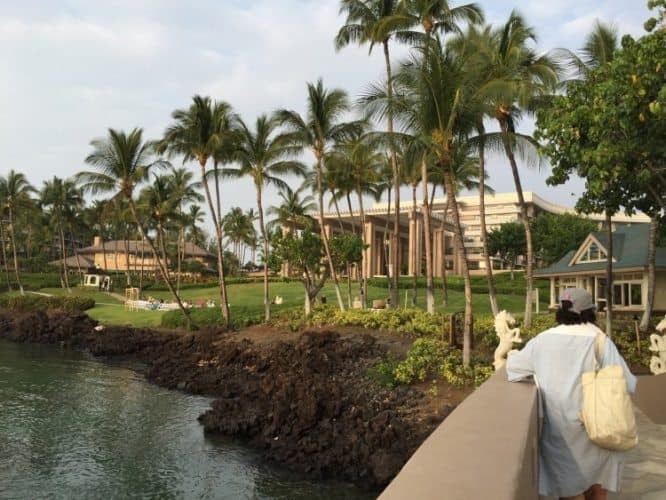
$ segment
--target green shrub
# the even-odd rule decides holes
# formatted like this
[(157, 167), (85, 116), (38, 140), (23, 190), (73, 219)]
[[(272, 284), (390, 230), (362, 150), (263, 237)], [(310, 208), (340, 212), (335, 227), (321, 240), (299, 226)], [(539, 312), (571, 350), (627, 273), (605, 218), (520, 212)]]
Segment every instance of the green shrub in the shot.
[(431, 377), (437, 374), (441, 367), (446, 355), (446, 343), (440, 340), (423, 338), (418, 338), (412, 345), (409, 350), (405, 359), (396, 365), (394, 372), (395, 381), (400, 384), (407, 384), (417, 381), (421, 382), (425, 381), (427, 377)]
[(19, 312), (26, 312), (42, 310), (62, 310), (68, 312), (81, 312), (95, 307), (95, 302), (92, 298), (88, 298), (77, 296), (47, 296), (28, 294), (30, 295), (4, 296), (0, 296), (0, 306)]
[(316, 308), (311, 317), (311, 322), (316, 325), (355, 326), (369, 329), (390, 331), (407, 335), (412, 337), (431, 336), (438, 336), (442, 334), (443, 325), (447, 325), (446, 316), (442, 314), (430, 314), (419, 308), (397, 309), (387, 309), (379, 311), (356, 309), (341, 311), (331, 306)]
[[(188, 310), (192, 322), (198, 327), (206, 326), (215, 327), (221, 327), (224, 323), (221, 309), (217, 307), (211, 308), (192, 308)], [(230, 310), (231, 318), (231, 329), (238, 329), (262, 322), (263, 320), (263, 312), (259, 313), (255, 310), (254, 311), (243, 307), (235, 307)], [(180, 310), (173, 310), (165, 313), (161, 319), (161, 326), (168, 328), (186, 328), (185, 318)]]
[(389, 354), (386, 358), (379, 361), (372, 367), (367, 370), (367, 375), (370, 379), (383, 386), (393, 388), (400, 384), (396, 379), (395, 372), (398, 362)]
[(473, 352), (470, 363), (467, 367), (463, 366), (462, 359), (462, 352), (457, 349), (451, 349), (446, 354), (440, 368), (440, 375), (444, 378), (451, 384), (458, 387), (471, 386), (477, 387), (487, 380), (494, 372), (494, 368), (485, 360)]

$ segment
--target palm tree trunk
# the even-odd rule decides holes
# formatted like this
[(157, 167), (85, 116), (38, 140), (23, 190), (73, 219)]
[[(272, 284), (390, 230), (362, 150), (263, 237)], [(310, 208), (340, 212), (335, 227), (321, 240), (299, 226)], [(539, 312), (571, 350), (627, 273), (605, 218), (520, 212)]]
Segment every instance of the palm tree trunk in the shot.
[(62, 264), (63, 273), (63, 277), (66, 290), (71, 293), (70, 285), (69, 284), (68, 271), (66, 261), (66, 250), (64, 232), (60, 220), (58, 220), (57, 224), (59, 233), (61, 249), (62, 258), (63, 266)]
[(488, 288), (488, 292), (491, 309), (493, 316), (497, 316), (499, 312), (494, 282), (493, 271), (489, 254), (487, 236), (487, 231), (485, 215), (485, 141), (481, 140), (479, 147), (479, 176), (480, 180), (479, 189), (479, 208), (481, 236)]
[[(384, 254), (384, 271), (387, 278), (387, 285), (389, 293), (389, 297), (393, 297), (392, 288), (392, 282), (389, 271), (389, 251), (387, 246), (383, 240), (382, 243), (382, 250)], [(387, 204), (387, 217), (385, 225), (384, 238), (385, 240), (390, 233), (389, 230), (389, 225), (391, 213), (391, 195), (392, 191), (390, 185), (388, 189)]]
[[(216, 235), (217, 259), (219, 280), (220, 306), (222, 310), (224, 319), (224, 325), (227, 329), (230, 325), (230, 318), (224, 273), (222, 247), (223, 249), (222, 234), (218, 216), (215, 211), (208, 184), (206, 177), (205, 165), (205, 161), (200, 161), (202, 183), (204, 187), (204, 191), (215, 227)], [(216, 185), (217, 188), (217, 180)]]
[[(75, 240), (75, 236), (72, 231), (71, 233), (72, 247), (73, 251), (77, 264), (77, 270), (79, 278), (79, 284), (83, 283), (82, 282), (81, 279), (83, 276), (79, 255)], [(72, 229), (70, 226), (70, 230)]]
[(434, 314), (435, 310), (435, 304), (433, 280), (433, 257), (431, 231), (431, 218), (430, 207), (428, 199), (428, 182), (427, 163), (424, 155), (421, 164), (421, 180), (423, 192), (423, 209), (424, 237), (426, 260), (426, 309), (429, 314)]
[[(347, 278), (347, 307), (350, 308), (352, 307), (352, 298), (351, 275), (351, 266), (347, 261), (345, 264), (346, 268)], [(331, 190), (331, 194), (335, 207), (341, 234), (344, 234), (344, 228), (343, 224), (340, 210), (339, 205), (337, 199), (333, 190)]]
[(462, 227), (460, 221), (458, 209), (453, 182), (453, 175), (449, 166), (445, 166), (444, 171), (444, 181), (448, 200), (451, 206), (456, 234), (456, 239), (462, 258), (462, 271), (464, 282), (465, 310), (464, 315), (463, 344), (463, 365), (468, 366), (471, 358), (472, 336), (472, 324), (473, 318), (472, 303), (471, 282), (464, 243)]
[(126, 264), (126, 275), (127, 287), (131, 287), (132, 284), (131, 279), (131, 273), (129, 261), (129, 254), (130, 256), (129, 247), (129, 235), (126, 227), (124, 234), (124, 244)]
[(344, 304), (341, 293), (336, 270), (332, 258), (328, 237), (326, 233), (324, 225), (323, 210), (322, 172), (321, 171), (322, 167), (321, 163), (322, 159), (320, 154), (317, 154), (316, 161), (317, 190), (318, 194), (319, 212), (319, 218), (320, 232), (332, 279), (333, 279), (336, 296), (340, 310), (343, 311), (345, 310)]
[(613, 270), (612, 261), (613, 257), (612, 228), (612, 214), (607, 210), (605, 219), (608, 243), (607, 246), (606, 275), (606, 322), (605, 329), (606, 335), (610, 338), (612, 335), (612, 315), (613, 306), (612, 302), (613, 296)]
[(167, 270), (158, 253), (154, 243), (148, 236), (139, 220), (136, 208), (132, 199), (128, 198), (129, 207), (132, 214), (143, 239), (147, 241), (157, 261), (159, 270), (169, 290), (175, 299), (179, 308), (185, 319), (187, 329), (191, 330), (193, 325), (188, 312), (183, 305), (178, 294), (176, 292), (171, 281)]
[(526, 290), (525, 314), (523, 323), (525, 328), (530, 328), (532, 320), (533, 277), (533, 259), (532, 236), (530, 223), (524, 198), (517, 164), (511, 148), (510, 140), (506, 122), (503, 120), (499, 120), (503, 144), (505, 152), (510, 164), (520, 208), (522, 222), (525, 229), (527, 250), (525, 272)]
[(182, 261), (184, 258), (184, 228), (180, 227), (178, 231), (177, 252), (177, 276), (176, 289), (179, 294), (180, 292), (181, 279), (182, 267)]
[(418, 282), (417, 269), (418, 260), (420, 256), (417, 251), (418, 247), (417, 241), (420, 235), (419, 235), (417, 230), (416, 215), (417, 200), (416, 191), (417, 187), (415, 183), (412, 186), (412, 208), (411, 215), (414, 225), (414, 231), (411, 233), (414, 239), (413, 248), (410, 257), (412, 261), (412, 298), (411, 303), (412, 307), (416, 307)]
[(102, 248), (103, 258), (104, 268), (105, 272), (108, 272), (108, 268), (107, 255), (105, 245), (105, 239), (103, 234), (102, 232), (101, 238)]
[(6, 249), (4, 224), (0, 220), (0, 238), (2, 245), (2, 249), (3, 265), (7, 282), (8, 289), (11, 293), (12, 289), (9, 274)]
[[(367, 285), (366, 266), (369, 270), (371, 264), (369, 263), (365, 264), (365, 257), (361, 264), (360, 281), (361, 279), (361, 301), (363, 310), (367, 308)], [(365, 220), (365, 215), (363, 202), (361, 188), (359, 184), (357, 184), (357, 195), (359, 203), (361, 234), (364, 250), (368, 242), (366, 241)]]
[[(448, 297), (447, 278), (446, 255), (446, 238), (445, 234), (443, 236), (442, 248), (443, 246), (442, 255), (441, 271), (442, 275), (442, 304), (445, 309), (448, 305)], [(446, 218), (449, 210), (450, 202), (447, 196), (446, 202), (442, 216), (441, 227), (443, 232), (444, 233), (446, 222)]]
[(393, 117), (392, 100), (393, 96), (392, 81), (392, 74), (390, 62), (388, 39), (384, 39), (383, 45), (387, 78), (387, 96), (388, 102), (387, 123), (393, 180), (394, 198), (394, 218), (392, 240), (391, 264), (392, 272), (391, 280), (392, 284), (391, 293), (391, 307), (399, 307), (399, 284), (400, 262), (400, 174), (395, 146), (393, 142)]
[(12, 204), (9, 204), (9, 227), (12, 246), (14, 266), (15, 274), (17, 282), (21, 295), (25, 294), (23, 286), (20, 279), (20, 275), (18, 266), (18, 262), (16, 246), (16, 241), (14, 227), (14, 217), (13, 208)]
[(264, 218), (262, 198), (262, 189), (257, 185), (257, 204), (258, 210), (260, 231), (263, 244), (264, 261), (263, 266), (264, 302), (265, 321), (269, 321), (271, 313), (270, 308), (269, 290), (268, 271), (268, 260), (269, 244), (264, 222)]
[(640, 330), (645, 332), (649, 329), (654, 303), (656, 264), (656, 235), (658, 227), (658, 221), (657, 217), (653, 216), (650, 222), (648, 242), (648, 281), (647, 300), (640, 324)]
[[(362, 256), (361, 262), (356, 264), (356, 269), (357, 271), (356, 276), (358, 280), (359, 289), (361, 296), (364, 294), (363, 287), (364, 279), (363, 281), (364, 271), (363, 267), (365, 258)], [(351, 191), (348, 190), (346, 194), (346, 199), (350, 216), (351, 230), (352, 234), (356, 234), (356, 225), (354, 221), (354, 214), (351, 201)], [(362, 241), (365, 249), (365, 240), (364, 234), (363, 223), (361, 222), (360, 234), (359, 235)], [(361, 307), (365, 309), (363, 297), (361, 300)]]

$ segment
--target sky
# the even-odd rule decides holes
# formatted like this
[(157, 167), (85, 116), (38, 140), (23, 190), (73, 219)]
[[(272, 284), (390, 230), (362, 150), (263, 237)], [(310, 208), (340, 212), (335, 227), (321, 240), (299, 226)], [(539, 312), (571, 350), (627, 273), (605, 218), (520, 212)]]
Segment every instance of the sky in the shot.
[[(23, 173), (36, 188), (55, 175), (64, 179), (88, 168), (83, 161), (90, 152), (90, 140), (106, 135), (107, 128), (129, 130), (143, 127), (145, 139), (159, 139), (169, 124), (172, 110), (188, 107), (194, 93), (229, 102), (248, 124), (258, 116), (282, 107), (304, 112), (307, 83), (322, 77), (326, 87), (342, 87), (355, 99), (369, 83), (379, 81), (384, 75), (383, 53), (353, 46), (336, 53), (332, 40), (345, 19), (338, 14), (339, 0), (53, 0), (0, 0), (0, 136), (0, 176), (12, 169)], [(650, 16), (644, 0), (559, 0), (550, 2), (529, 0), (487, 0), (479, 2), (489, 23), (504, 23), (512, 9), (517, 9), (536, 30), (540, 52), (559, 47), (577, 49), (596, 19), (614, 23), (622, 34), (642, 35), (642, 22)], [(547, 187), (548, 165), (538, 170), (521, 169), (524, 191), (532, 191), (552, 202), (572, 207), (584, 185), (577, 179), (559, 187)], [(254, 188), (248, 180), (224, 183), (222, 190), (224, 208), (239, 206), (246, 210), (254, 206)], [(497, 192), (515, 191), (506, 160), (495, 156), (488, 162), (489, 184)], [(268, 189), (266, 206), (276, 203), (276, 192)], [(534, 123), (526, 119), (518, 129), (530, 133)], [(407, 51), (396, 46), (394, 52), (396, 64)]]

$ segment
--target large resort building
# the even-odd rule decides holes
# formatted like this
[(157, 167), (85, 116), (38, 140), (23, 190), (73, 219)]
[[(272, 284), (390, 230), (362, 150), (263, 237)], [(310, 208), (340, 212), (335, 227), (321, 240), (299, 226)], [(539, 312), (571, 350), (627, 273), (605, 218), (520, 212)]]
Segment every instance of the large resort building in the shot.
[[(388, 203), (376, 203), (371, 209), (365, 211), (365, 241), (369, 245), (364, 254), (363, 264), (366, 276), (381, 276), (391, 274), (390, 235), (393, 229), (393, 203), (389, 209)], [(423, 217), (420, 204), (414, 209), (411, 200), (402, 200), (400, 214), (400, 274), (409, 276), (425, 274), (425, 253), (423, 241)], [(442, 277), (444, 265), (448, 274), (461, 274), (461, 256), (455, 243), (453, 225), (446, 198), (433, 199), (432, 210), (433, 260), (434, 277)], [(478, 195), (457, 197), (465, 247), (471, 274), (481, 274), (486, 271), (482, 252), (481, 227)], [(502, 223), (520, 221), (520, 207), (516, 193), (505, 193), (485, 196), (486, 225), (488, 231), (499, 228)], [(359, 232), (361, 222), (359, 211), (353, 212), (331, 213), (324, 215), (327, 233)], [(531, 192), (525, 192), (524, 197), (527, 207), (528, 216), (532, 218), (542, 213), (558, 214), (575, 213), (573, 209), (550, 202)], [(613, 217), (613, 222), (618, 224), (637, 223), (649, 223), (649, 218), (644, 215), (628, 216), (620, 214)], [(491, 261), (494, 269), (500, 270), (505, 267), (501, 260), (493, 257)], [(585, 216), (601, 224), (605, 217), (602, 213)]]

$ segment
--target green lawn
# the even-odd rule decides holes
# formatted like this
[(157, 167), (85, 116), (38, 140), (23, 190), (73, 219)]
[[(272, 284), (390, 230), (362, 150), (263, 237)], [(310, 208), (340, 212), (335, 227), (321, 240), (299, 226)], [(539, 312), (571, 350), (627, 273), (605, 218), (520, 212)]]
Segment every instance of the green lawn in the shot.
[[(90, 316), (104, 324), (126, 324), (138, 327), (151, 326), (159, 326), (164, 312), (158, 311), (128, 311), (120, 301), (105, 293), (74, 287), (73, 293), (93, 298), (96, 302), (96, 306), (87, 312)], [(263, 285), (258, 283), (228, 285), (228, 292), (230, 308), (232, 316), (235, 307), (241, 307), (246, 311), (255, 311), (260, 314), (263, 309)], [(274, 311), (292, 307), (299, 307), (303, 305), (303, 285), (297, 281), (289, 283), (270, 283), (270, 297), (282, 296), (283, 304), (271, 306)], [(212, 287), (182, 290), (182, 299), (192, 302), (195, 306), (201, 300), (211, 299), (219, 303), (219, 290), (217, 286)], [(438, 311), (454, 312), (464, 310), (464, 295), (461, 291), (449, 290), (448, 294), (449, 302), (448, 307), (442, 308), (442, 293), (439, 287), (436, 291), (436, 302)], [(506, 309), (515, 314), (521, 314), (524, 310), (524, 295), (499, 295), (498, 300), (500, 309)], [(489, 299), (486, 294), (473, 294), (473, 306), (475, 314), (490, 314)], [(388, 295), (387, 289), (382, 287), (368, 287), (369, 301), (376, 299), (386, 299)], [(331, 304), (336, 304), (336, 299), (333, 286), (329, 282), (320, 293)], [(167, 301), (171, 299), (170, 293), (165, 291), (149, 291), (145, 291), (145, 297), (150, 296)], [(425, 308), (425, 289), (418, 289), (417, 306)], [(58, 288), (45, 288), (41, 292), (63, 296), (66, 292)], [(401, 288), (401, 305), (405, 304), (405, 292), (411, 301), (412, 288)], [(358, 296), (358, 285), (354, 283), (352, 287), (352, 296)], [(346, 283), (342, 282), (343, 297), (346, 301)], [(541, 311), (547, 310), (547, 303), (542, 300)], [(546, 298), (546, 294), (541, 293), (541, 299)], [(119, 294), (125, 293), (120, 289)]]

